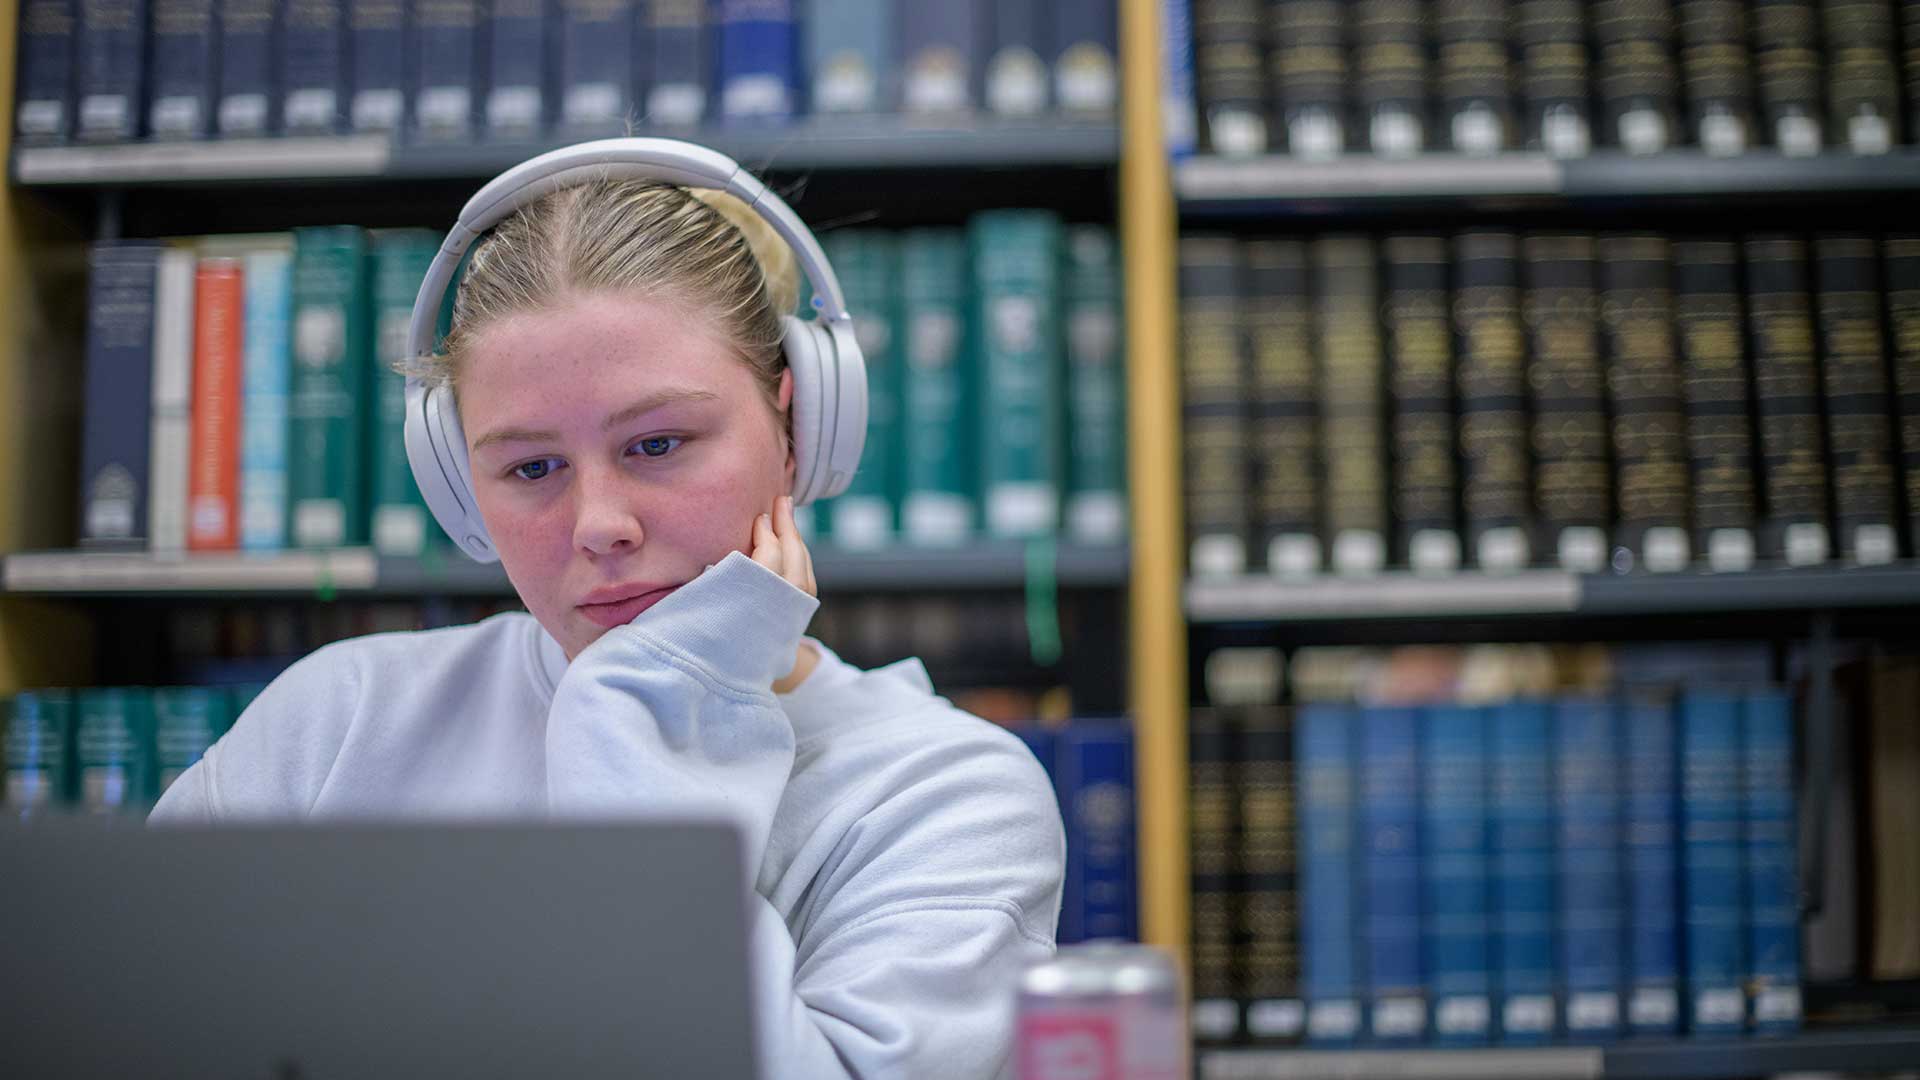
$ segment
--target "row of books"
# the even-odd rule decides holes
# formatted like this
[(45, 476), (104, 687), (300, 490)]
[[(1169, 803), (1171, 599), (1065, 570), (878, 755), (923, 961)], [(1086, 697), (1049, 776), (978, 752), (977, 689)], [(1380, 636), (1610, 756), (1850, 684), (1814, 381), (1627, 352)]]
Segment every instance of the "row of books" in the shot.
[(1130, 725), (1122, 719), (1076, 719), (1059, 726), (1017, 725), (1011, 729), (1028, 745), (1053, 782), (1066, 835), (1066, 868), (1056, 940), (1060, 946), (1098, 939), (1138, 940), (1138, 914), (1133, 739)]
[(264, 684), (235, 686), (103, 687), (22, 691), (5, 705), (5, 736), (0, 741), (0, 766), (6, 777), (4, 812), (12, 820), (56, 812), (146, 814), (168, 786), (226, 732)]
[[(330, 227), (278, 235), (99, 244), (92, 253), (79, 533), (84, 544), (139, 546), (166, 552), (371, 544), (383, 554), (418, 556), (437, 540), (404, 455), (404, 382), (392, 369), (403, 353), (411, 308), (438, 241), (430, 232)], [(998, 537), (1068, 536), (1089, 543), (1118, 543), (1125, 535), (1124, 478), (1117, 270), (1110, 228), (1066, 225), (1042, 211), (994, 211), (977, 215), (967, 228), (832, 232), (822, 240), (850, 297), (870, 374), (870, 426), (866, 455), (851, 491), (814, 515), (815, 533), (849, 549), (962, 543), (982, 533)]]
[[(1479, 155), (1527, 147), (1562, 157), (1579, 157), (1602, 145), (1641, 155), (1684, 145), (1725, 156), (1767, 146), (1789, 155), (1816, 154), (1829, 145), (1877, 155), (1904, 141), (1920, 142), (1920, 5), (1910, 0), (1421, 0), (1190, 0), (1168, 0), (1173, 39), (1167, 47), (1175, 87), (1196, 89), (1206, 149), (1228, 157), (1281, 151), (1305, 159), (1326, 159), (1348, 151), (1402, 158), (1437, 149)], [(1169, 126), (1182, 134), (1195, 128), (1193, 116), (1177, 116)], [(1175, 108), (1190, 113), (1195, 105), (1176, 93)]]
[(92, 0), (29, 0), (21, 5), (16, 129), (23, 143), (383, 132), (429, 141), (464, 142), (479, 136), (508, 140), (555, 134), (618, 134), (636, 117), (648, 128), (787, 121), (802, 115), (895, 113), (948, 120), (976, 115), (1033, 117), (1056, 113), (1111, 119), (1118, 103), (1116, 9), (1111, 0), (1075, 0), (1037, 6), (969, 0), (932, 4), (887, 0)]
[(1304, 240), (1188, 235), (1180, 243), (1186, 499), (1194, 575), (1370, 573), (1390, 565), (1443, 574), (1469, 563), (1493, 572), (1547, 563), (1571, 570), (1739, 570), (1762, 564), (1889, 563), (1920, 536), (1920, 236), (1759, 234), (1716, 238), (1477, 230), (1453, 235), (1327, 236)]

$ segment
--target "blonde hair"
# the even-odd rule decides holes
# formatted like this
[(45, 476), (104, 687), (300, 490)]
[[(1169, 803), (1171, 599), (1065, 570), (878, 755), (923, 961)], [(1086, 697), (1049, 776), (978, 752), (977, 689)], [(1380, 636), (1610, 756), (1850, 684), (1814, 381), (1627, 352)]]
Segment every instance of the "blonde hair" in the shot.
[(542, 310), (575, 292), (637, 292), (678, 305), (712, 322), (753, 372), (770, 402), (775, 398), (784, 363), (780, 316), (796, 311), (801, 277), (792, 250), (764, 219), (733, 195), (644, 180), (603, 180), (559, 190), (523, 207), (497, 225), (474, 248), (456, 296), (451, 329), (440, 353), (403, 360), (402, 372), (456, 392), (462, 365), (475, 338), (488, 324), (514, 313)]

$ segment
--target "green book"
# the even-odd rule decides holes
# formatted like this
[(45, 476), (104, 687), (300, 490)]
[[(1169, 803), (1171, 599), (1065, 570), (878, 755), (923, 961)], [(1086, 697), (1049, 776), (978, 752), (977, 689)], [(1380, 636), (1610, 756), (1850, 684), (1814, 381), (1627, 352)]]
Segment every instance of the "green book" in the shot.
[(1062, 347), (1059, 326), (1061, 223), (1053, 212), (1004, 209), (977, 214), (969, 224), (975, 282), (977, 340), (981, 343), (982, 405), (977, 429), (986, 532), (995, 537), (1048, 536), (1056, 532), (1064, 479), (1062, 439)]
[(372, 243), (373, 311), (374, 341), (368, 378), (372, 381), (377, 412), (369, 428), (368, 456), (371, 480), (370, 538), (376, 551), (383, 555), (419, 557), (432, 536), (426, 505), (413, 479), (404, 446), (405, 378), (395, 371), (395, 364), (404, 360), (413, 304), (438, 247), (438, 235), (421, 230), (400, 230), (375, 234)]
[(898, 342), (898, 245), (894, 234), (873, 230), (840, 230), (822, 238), (822, 246), (842, 285), (866, 366), (869, 400), (867, 439), (859, 467), (846, 492), (827, 505), (832, 543), (848, 549), (869, 550), (885, 546), (895, 540), (901, 488), (901, 366)]
[(967, 253), (963, 234), (957, 229), (929, 228), (908, 231), (903, 237), (901, 255), (901, 321), (905, 334), (905, 376), (903, 390), (904, 477), (901, 520), (906, 541), (918, 545), (951, 545), (965, 542), (973, 534), (978, 492), (971, 454), (973, 443), (973, 365), (965, 333), (968, 295)]
[(72, 695), (63, 689), (20, 692), (11, 702), (4, 738), (0, 743), (0, 764), (5, 770), (5, 812), (8, 818), (18, 820), (38, 816), (72, 803), (71, 749), (74, 717)]
[(327, 547), (366, 543), (365, 432), (371, 413), (366, 375), (371, 363), (365, 355), (370, 348), (365, 232), (353, 227), (296, 229), (293, 273), (292, 338), (294, 360), (289, 401), (290, 437), (288, 461), (291, 542), (298, 547)]
[(75, 745), (79, 807), (87, 812), (145, 814), (157, 797), (153, 694), (149, 689), (132, 687), (82, 689), (78, 694)]
[(1126, 538), (1124, 372), (1120, 304), (1120, 282), (1112, 229), (1102, 226), (1075, 226), (1067, 230), (1063, 276), (1067, 414), (1066, 529), (1073, 541), (1092, 544), (1119, 544)]
[(158, 688), (152, 691), (155, 749), (158, 778), (155, 797), (162, 793), (184, 772), (198, 761), (231, 724), (232, 712), (230, 693), (223, 688), (194, 686)]

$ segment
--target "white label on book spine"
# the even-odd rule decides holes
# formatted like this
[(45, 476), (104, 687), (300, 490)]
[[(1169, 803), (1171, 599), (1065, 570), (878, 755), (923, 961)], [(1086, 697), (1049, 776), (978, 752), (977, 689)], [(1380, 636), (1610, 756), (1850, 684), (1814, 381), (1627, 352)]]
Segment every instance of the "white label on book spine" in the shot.
[(1746, 152), (1748, 145), (1748, 135), (1746, 123), (1739, 116), (1726, 112), (1717, 112), (1702, 116), (1699, 126), (1699, 140), (1703, 149), (1711, 156), (1735, 156)]
[(1307, 1035), (1312, 1040), (1352, 1040), (1359, 1034), (1361, 1015), (1359, 1003), (1351, 1000), (1330, 1000), (1309, 1003), (1307, 1015)]
[(470, 88), (463, 86), (422, 87), (416, 103), (417, 115), (421, 126), (431, 129), (464, 130), (470, 122), (472, 101)]
[(1265, 153), (1268, 147), (1268, 131), (1265, 118), (1257, 113), (1240, 109), (1220, 109), (1209, 112), (1208, 124), (1212, 147), (1215, 153), (1228, 157), (1248, 157)]
[(1418, 574), (1442, 575), (1451, 574), (1459, 568), (1461, 555), (1458, 534), (1445, 530), (1426, 529), (1417, 531), (1409, 540), (1409, 562), (1412, 569)]
[(220, 132), (224, 135), (244, 135), (265, 133), (268, 115), (268, 97), (263, 93), (246, 93), (225, 96), (219, 104), (218, 121)]
[(1487, 1034), (1491, 1024), (1491, 1002), (1485, 995), (1444, 997), (1435, 1004), (1435, 1031), (1442, 1036), (1466, 1036)]
[(907, 537), (913, 544), (948, 546), (960, 544), (967, 540), (972, 531), (972, 503), (966, 497), (947, 493), (921, 492), (909, 496), (904, 503), (902, 513), (903, 527)]
[(1190, 1011), (1190, 1017), (1193, 1033), (1196, 1037), (1213, 1040), (1227, 1040), (1238, 1034), (1239, 1020), (1239, 1010), (1236, 1002), (1230, 999), (1203, 999), (1193, 1001)]
[(1725, 987), (1696, 992), (1694, 999), (1693, 1017), (1695, 1025), (1709, 1027), (1741, 1027), (1745, 1022), (1745, 1004), (1743, 991), (1736, 987)]
[(1679, 995), (1676, 989), (1668, 987), (1640, 987), (1633, 992), (1630, 999), (1628, 1012), (1631, 1025), (1637, 1028), (1669, 1028), (1677, 1025), (1679, 1017)]
[(1066, 48), (1057, 62), (1055, 78), (1058, 101), (1062, 109), (1081, 112), (1109, 112), (1115, 108), (1118, 96), (1114, 61), (1110, 54), (1098, 45), (1084, 42)]
[(288, 128), (330, 130), (334, 125), (337, 114), (337, 99), (335, 91), (329, 88), (307, 88), (289, 91), (285, 104), (285, 121)]
[(1567, 1007), (1567, 1022), (1569, 1031), (1603, 1031), (1615, 1029), (1619, 1023), (1619, 1000), (1617, 994), (1610, 992), (1577, 992), (1569, 995)]
[(1374, 1005), (1372, 1031), (1377, 1038), (1416, 1038), (1424, 1034), (1426, 1015), (1426, 1004), (1422, 998), (1387, 998), (1379, 1001)]
[(1643, 555), (1646, 568), (1654, 572), (1676, 572), (1686, 569), (1691, 559), (1690, 543), (1685, 528), (1666, 526), (1652, 528), (1647, 531), (1643, 539)]
[(1453, 148), (1460, 153), (1475, 156), (1486, 156), (1498, 153), (1504, 147), (1504, 134), (1499, 116), (1485, 104), (1474, 104), (1454, 115), (1450, 125)]
[(1419, 118), (1404, 108), (1383, 109), (1372, 118), (1369, 134), (1371, 148), (1376, 155), (1387, 158), (1402, 159), (1417, 155), (1422, 149), (1424, 138)]
[(392, 131), (400, 126), (405, 98), (399, 89), (371, 89), (357, 92), (352, 101), (352, 126), (357, 131)]
[(1800, 988), (1796, 986), (1773, 986), (1761, 988), (1754, 998), (1754, 1020), (1758, 1023), (1795, 1023), (1801, 1018), (1802, 1009)]
[(1821, 125), (1817, 118), (1803, 114), (1780, 116), (1776, 122), (1775, 143), (1781, 153), (1787, 156), (1814, 156), (1820, 152), (1822, 140)]
[(1553, 997), (1546, 995), (1519, 995), (1508, 998), (1503, 1004), (1502, 1015), (1502, 1029), (1504, 1033), (1521, 1035), (1550, 1034), (1554, 1028), (1555, 1014)]
[(1339, 156), (1344, 148), (1344, 131), (1341, 122), (1331, 111), (1323, 108), (1310, 108), (1303, 111), (1291, 120), (1288, 127), (1289, 147), (1293, 156), (1308, 160), (1331, 160)]
[(1575, 108), (1562, 105), (1549, 110), (1542, 118), (1541, 141), (1549, 156), (1559, 158), (1585, 157), (1591, 150), (1591, 137), (1587, 121)]
[(52, 797), (50, 778), (45, 771), (37, 769), (21, 769), (7, 772), (6, 805), (11, 813), (17, 816), (21, 810), (48, 806)]
[(891, 540), (892, 528), (890, 506), (884, 498), (852, 495), (840, 497), (832, 502), (832, 540), (835, 546), (851, 550), (873, 550), (884, 547)]
[(425, 548), (427, 530), (425, 509), (416, 506), (404, 505), (388, 505), (375, 508), (371, 524), (373, 545), (379, 554), (394, 556), (419, 556)]
[(1121, 543), (1126, 538), (1126, 504), (1124, 496), (1116, 492), (1083, 492), (1072, 496), (1069, 501), (1067, 519), (1069, 535), (1075, 542), (1100, 545)]
[(1260, 1038), (1292, 1039), (1297, 1037), (1304, 1031), (1306, 1024), (1306, 1009), (1304, 1003), (1298, 1000), (1279, 999), (1275, 1000), (1257, 1000), (1250, 1003), (1247, 1009), (1247, 1034)]
[(1667, 118), (1657, 109), (1639, 109), (1626, 112), (1618, 119), (1619, 144), (1631, 154), (1644, 156), (1659, 153), (1668, 147), (1670, 140)]
[[(1871, 114), (1854, 116), (1848, 120), (1848, 139), (1850, 148), (1856, 155), (1880, 155), (1888, 153), (1893, 146), (1892, 128), (1887, 118)], [(1908, 79), (1912, 80), (1915, 76), (1909, 72)]]
[(17, 126), (21, 136), (48, 136), (58, 134), (65, 115), (64, 103), (60, 101), (39, 100), (23, 102), (17, 112)]
[(1752, 532), (1744, 529), (1715, 529), (1708, 536), (1708, 568), (1715, 572), (1743, 572), (1752, 568), (1755, 558), (1755, 546)]
[(786, 81), (778, 75), (766, 74), (753, 74), (729, 79), (722, 89), (722, 114), (727, 118), (780, 117), (790, 114), (791, 104)]
[(1266, 564), (1270, 574), (1282, 578), (1294, 579), (1311, 577), (1319, 573), (1322, 563), (1322, 551), (1319, 539), (1311, 534), (1283, 534), (1272, 538), (1268, 546)]
[(129, 105), (126, 95), (88, 95), (82, 98), (79, 114), (81, 131), (87, 133), (114, 135), (127, 133), (129, 129)]
[(1599, 573), (1606, 567), (1607, 541), (1605, 531), (1595, 527), (1577, 526), (1562, 529), (1558, 538), (1557, 554), (1560, 568), (1577, 573)]
[(157, 98), (151, 104), (149, 122), (151, 133), (158, 137), (183, 137), (198, 134), (201, 118), (200, 99), (194, 95)]
[(995, 486), (987, 495), (987, 518), (990, 535), (1021, 538), (1048, 535), (1055, 531), (1057, 523), (1058, 492), (1052, 485), (1041, 483), (1008, 483)]
[(566, 91), (562, 104), (563, 122), (569, 125), (587, 125), (610, 122), (619, 119), (620, 107), (620, 90), (616, 85), (609, 83), (591, 83), (573, 86)]
[(345, 541), (345, 507), (338, 499), (306, 499), (297, 503), (294, 509), (294, 544), (301, 547), (330, 547), (343, 545)]
[(840, 52), (829, 58), (814, 81), (813, 107), (819, 112), (871, 112), (877, 107), (876, 82), (863, 57), (857, 52)]
[(1784, 545), (1786, 560), (1790, 565), (1799, 566), (1814, 565), (1826, 562), (1830, 552), (1829, 534), (1824, 523), (1814, 522), (1805, 522), (1789, 525), (1784, 531)]
[(1190, 552), (1190, 569), (1195, 578), (1219, 578), (1230, 577), (1243, 573), (1246, 567), (1246, 555), (1245, 544), (1239, 537), (1230, 535), (1202, 535), (1193, 540)]
[(647, 99), (647, 119), (652, 123), (667, 126), (684, 127), (696, 125), (701, 122), (705, 111), (706, 94), (703, 88), (697, 84), (671, 83), (657, 86), (650, 90)]
[(914, 57), (906, 76), (903, 95), (906, 111), (913, 113), (938, 113), (962, 111), (968, 108), (967, 67), (956, 51), (941, 48), (928, 50)]
[(1525, 530), (1518, 527), (1507, 526), (1489, 529), (1477, 540), (1475, 557), (1479, 568), (1485, 571), (1499, 573), (1520, 571), (1525, 568), (1531, 559), (1530, 547)]
[(1043, 111), (1047, 105), (1048, 78), (1045, 64), (1031, 49), (1011, 48), (994, 57), (986, 78), (986, 94), (989, 108), (997, 114), (1013, 116), (1033, 116)]
[(1333, 546), (1333, 566), (1336, 573), (1349, 576), (1370, 576), (1378, 573), (1384, 568), (1386, 560), (1386, 546), (1384, 537), (1377, 531), (1348, 529), (1336, 534)]
[(1880, 565), (1893, 562), (1897, 558), (1898, 548), (1897, 535), (1893, 525), (1883, 523), (1857, 526), (1853, 537), (1854, 558), (1861, 565)]
[(488, 96), (487, 117), (489, 129), (510, 131), (532, 129), (539, 126), (542, 109), (542, 90), (536, 86), (507, 86), (493, 88)]

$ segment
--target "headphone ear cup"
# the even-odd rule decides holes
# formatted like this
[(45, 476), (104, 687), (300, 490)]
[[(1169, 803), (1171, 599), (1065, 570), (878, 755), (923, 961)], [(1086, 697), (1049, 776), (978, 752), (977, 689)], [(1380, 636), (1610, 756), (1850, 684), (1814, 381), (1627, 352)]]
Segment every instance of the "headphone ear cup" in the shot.
[(795, 469), (791, 493), (797, 505), (804, 505), (823, 495), (818, 477), (829, 447), (823, 445), (831, 429), (834, 394), (830, 385), (834, 375), (831, 360), (831, 341), (818, 326), (793, 316), (783, 316), (783, 352), (793, 379), (793, 395), (790, 410), (790, 421)]
[(497, 562), (498, 555), (477, 509), (462, 429), (451, 391), (410, 382), (407, 388), (404, 443), (413, 477), (431, 513), (444, 531), (469, 556), (480, 562)]

